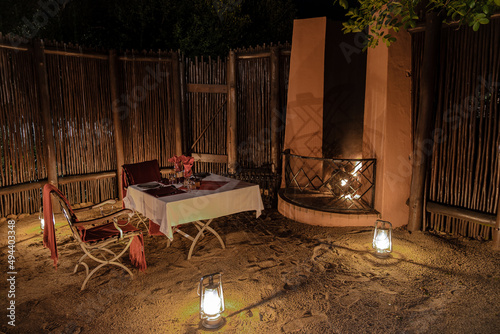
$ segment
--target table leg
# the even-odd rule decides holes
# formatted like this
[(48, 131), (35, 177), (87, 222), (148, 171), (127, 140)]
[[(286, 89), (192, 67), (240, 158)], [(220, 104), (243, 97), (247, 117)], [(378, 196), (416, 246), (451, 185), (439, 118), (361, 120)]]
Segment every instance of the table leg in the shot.
[(188, 260), (191, 258), (194, 248), (198, 240), (203, 234), (203, 232), (205, 229), (209, 231), (216, 236), (220, 243), (222, 247), (222, 249), (225, 249), (225, 245), (222, 239), (218, 233), (208, 225), (214, 220), (210, 219), (207, 223), (204, 223), (200, 221), (196, 221), (195, 224), (198, 224), (199, 228), (200, 226), (201, 228), (196, 236), (193, 241), (188, 254)]

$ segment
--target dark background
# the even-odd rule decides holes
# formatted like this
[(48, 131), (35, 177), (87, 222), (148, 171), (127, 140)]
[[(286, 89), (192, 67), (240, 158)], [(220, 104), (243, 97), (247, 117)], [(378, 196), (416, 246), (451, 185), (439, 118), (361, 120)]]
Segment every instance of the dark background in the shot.
[(228, 49), (291, 41), (293, 23), (293, 19), (325, 16), (337, 20), (344, 19), (344, 10), (338, 5), (334, 5), (333, 0), (125, 0), (0, 0), (0, 32), (30, 38), (42, 38), (94, 47), (112, 48), (120, 50), (129, 49), (144, 50), (180, 50), (189, 56), (201, 55), (226, 56)]

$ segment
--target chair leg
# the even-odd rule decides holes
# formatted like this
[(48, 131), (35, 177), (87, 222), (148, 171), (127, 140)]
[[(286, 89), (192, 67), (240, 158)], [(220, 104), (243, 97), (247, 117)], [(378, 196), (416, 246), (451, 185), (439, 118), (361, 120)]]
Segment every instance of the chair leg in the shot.
[[(89, 249), (84, 249), (85, 254), (81, 257), (75, 268), (75, 274), (79, 264), (85, 265), (86, 271), (86, 277), (82, 285), (81, 290), (84, 290), (87, 283), (91, 276), (98, 270), (106, 265), (114, 265), (120, 267), (126, 271), (133, 279), (133, 273), (124, 265), (118, 262), (125, 252), (129, 249), (133, 239), (133, 237), (130, 237), (127, 243), (119, 254), (117, 254), (109, 249), (104, 247), (100, 247), (95, 249), (87, 250)], [(87, 264), (82, 260), (87, 256), (100, 264), (89, 273), (89, 268)], [(113, 258), (109, 260), (102, 260), (91, 253), (96, 251), (99, 251), (101, 255), (105, 252), (112, 254)]]
[(75, 266), (73, 273), (74, 274), (76, 273), (78, 268), (80, 264), (84, 266), (86, 271), (86, 275), (90, 274), (89, 273), (89, 269), (88, 265), (84, 262), (83, 261), (84, 258), (87, 257), (87, 253), (84, 254), (84, 255), (80, 257), (80, 258)]
[(91, 276), (98, 270), (106, 265), (114, 265), (118, 266), (122, 268), (133, 278), (133, 274), (127, 267), (120, 263), (116, 262), (105, 262), (107, 263), (102, 263), (91, 271), (89, 275), (88, 273), (81, 287), (81, 291), (83, 291), (84, 290), (87, 283)]
[(142, 224), (145, 228), (147, 232), (149, 230), (149, 226), (147, 225), (145, 221), (140, 215), (138, 211), (134, 211), (134, 214), (138, 217), (140, 221), (139, 221), (136, 226), (138, 229), (140, 224), (141, 225)]

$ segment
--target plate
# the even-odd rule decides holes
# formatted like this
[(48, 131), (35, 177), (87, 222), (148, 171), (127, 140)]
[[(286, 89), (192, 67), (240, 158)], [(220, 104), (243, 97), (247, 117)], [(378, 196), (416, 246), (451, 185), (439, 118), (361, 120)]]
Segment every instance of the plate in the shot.
[(138, 187), (146, 189), (153, 189), (159, 187), (160, 187), (160, 185), (156, 183), (145, 183), (143, 184), (138, 184)]

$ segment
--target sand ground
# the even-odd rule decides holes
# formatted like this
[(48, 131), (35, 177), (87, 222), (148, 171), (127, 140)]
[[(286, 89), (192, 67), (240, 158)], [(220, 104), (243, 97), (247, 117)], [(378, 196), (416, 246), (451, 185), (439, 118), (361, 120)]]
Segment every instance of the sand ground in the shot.
[[(372, 228), (328, 228), (305, 225), (286, 219), (274, 210), (267, 210), (257, 220), (254, 213), (243, 213), (215, 220), (212, 224), (223, 236), (227, 249), (222, 249), (215, 238), (209, 235), (201, 240), (192, 259), (188, 261), (189, 240), (177, 235), (169, 248), (166, 237), (144, 237), (148, 267), (145, 274), (133, 268), (134, 278), (130, 279), (124, 270), (114, 267), (100, 270), (89, 282), (86, 290), (79, 291), (85, 275), (82, 269), (73, 275), (73, 268), (82, 251), (73, 241), (61, 215), (56, 216), (60, 263), (57, 271), (53, 268), (48, 249), (43, 248), (38, 215), (16, 217), (15, 298), (9, 298), (8, 270), (7, 221), (0, 222), (1, 311), (0, 333), (197, 333), (208, 332), (200, 327), (197, 287), (201, 275), (222, 271), (226, 309), (224, 313), (225, 325), (215, 332), (226, 333), (498, 333), (500, 329), (500, 254), (491, 250), (491, 242), (424, 233), (409, 233), (404, 229), (394, 230), (394, 251), (389, 259), (380, 259), (374, 256), (371, 246)], [(15, 299), (15, 327), (8, 324), (8, 303)], [(192, 234), (196, 231), (191, 224), (184, 227), (185, 231)], [(123, 256), (123, 263), (132, 269), (128, 256)]]

